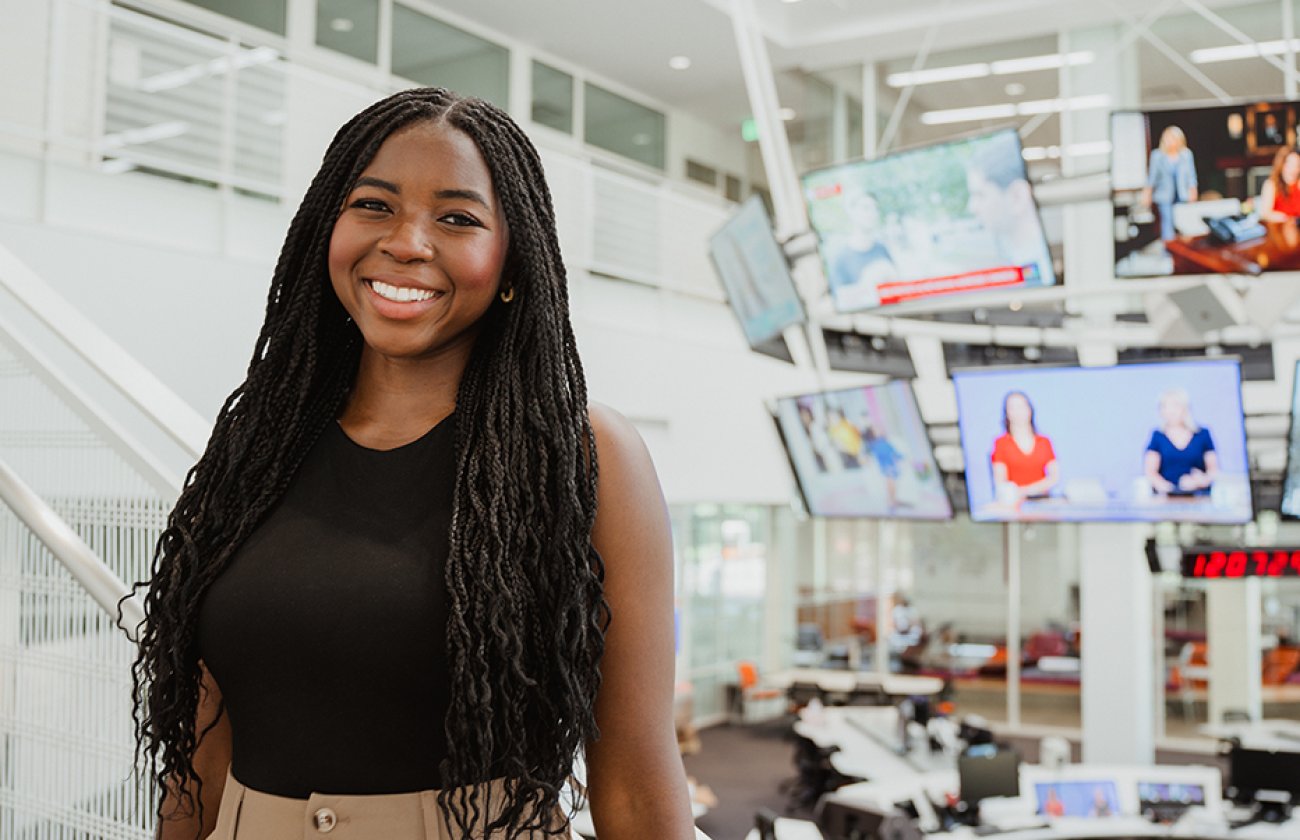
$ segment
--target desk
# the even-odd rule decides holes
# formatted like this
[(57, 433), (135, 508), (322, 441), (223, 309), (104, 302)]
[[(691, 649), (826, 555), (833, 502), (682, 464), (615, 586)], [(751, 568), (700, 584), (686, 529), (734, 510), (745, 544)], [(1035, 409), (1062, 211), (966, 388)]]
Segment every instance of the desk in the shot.
[(1213, 273), (1258, 275), (1265, 270), (1292, 270), (1300, 268), (1300, 230), (1294, 221), (1282, 222), (1266, 222), (1267, 235), (1262, 238), (1241, 243), (1221, 244), (1210, 239), (1208, 235), (1176, 238), (1165, 243), (1166, 249), (1173, 258), (1175, 274), (1200, 274)]
[(888, 674), (884, 675), (874, 672), (808, 668), (794, 668), (766, 675), (763, 680), (764, 685), (784, 689), (797, 682), (816, 684), (825, 692), (835, 694), (877, 691), (890, 697), (935, 696), (943, 690), (943, 680), (936, 677)]

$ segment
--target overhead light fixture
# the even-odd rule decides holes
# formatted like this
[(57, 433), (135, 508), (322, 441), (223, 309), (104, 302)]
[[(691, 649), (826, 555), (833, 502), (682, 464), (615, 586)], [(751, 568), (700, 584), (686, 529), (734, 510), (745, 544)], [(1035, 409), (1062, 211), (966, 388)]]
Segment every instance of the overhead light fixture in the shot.
[(795, 110), (789, 107), (785, 107), (778, 110), (778, 117), (783, 121), (791, 121), (795, 119), (797, 115)]
[(1090, 64), (1095, 60), (1095, 54), (1091, 51), (1077, 51), (1065, 54), (1052, 54), (994, 61), (990, 65), (991, 72), (995, 75), (1003, 75), (1057, 69), (1066, 66), (1076, 66)]
[(354, 27), (354, 23), (351, 19), (340, 17), (336, 17), (330, 21), (330, 27), (332, 31), (340, 33), (349, 33), (353, 31)]
[(1110, 96), (1103, 94), (1029, 101), (923, 112), (921, 122), (926, 125), (939, 125), (965, 122), (1006, 119), (1018, 116), (1059, 113), (1065, 111), (1078, 111), (1110, 107)]
[[(1273, 40), (1244, 44), (1238, 44), (1193, 50), (1190, 54), (1191, 61), (1196, 64), (1205, 64), (1247, 59), (1283, 54), (1288, 51), (1286, 40)], [(1292, 39), (1292, 50), (1300, 51), (1300, 39)]]
[(802, 2), (802, 0), (783, 0), (781, 1), (787, 4), (794, 4), (800, 2)]
[(685, 70), (690, 68), (692, 64), (690, 57), (682, 55), (678, 55), (670, 58), (668, 62), (671, 69), (678, 70)]
[(102, 173), (112, 175), (122, 174), (134, 170), (137, 166), (132, 162), (122, 158), (110, 158), (102, 161), (99, 168)]
[(976, 63), (893, 73), (886, 76), (886, 85), (896, 88), (986, 77), (991, 73), (990, 65), (986, 63)]
[(1112, 149), (1111, 141), (1093, 141), (1070, 144), (1063, 149), (1058, 145), (1046, 146), (1031, 146), (1022, 148), (1022, 158), (1027, 161), (1039, 161), (1049, 159), (1059, 159), (1063, 156), (1074, 158), (1108, 155)]
[(987, 63), (973, 63), (893, 73), (886, 77), (886, 85), (896, 88), (986, 77), (990, 75), (1005, 75), (1056, 69), (1066, 66), (1078, 66), (1092, 63), (1096, 59), (1095, 52), (1083, 50), (1062, 54), (1048, 54), (1011, 59), (999, 60)]

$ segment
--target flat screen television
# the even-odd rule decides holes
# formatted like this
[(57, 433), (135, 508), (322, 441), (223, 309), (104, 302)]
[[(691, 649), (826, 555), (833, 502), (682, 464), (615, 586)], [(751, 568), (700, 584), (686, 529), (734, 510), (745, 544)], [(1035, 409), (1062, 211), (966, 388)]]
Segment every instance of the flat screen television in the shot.
[(1284, 476), (1280, 511), (1284, 517), (1295, 519), (1300, 517), (1300, 386), (1300, 362), (1298, 362), (1293, 375), (1293, 390), (1291, 415), (1288, 439), (1286, 468)]
[(1033, 784), (1038, 814), (1050, 818), (1104, 818), (1122, 814), (1116, 781), (1109, 779), (1087, 780), (1064, 779), (1057, 781), (1041, 781)]
[(1053, 285), (1056, 277), (1038, 209), (1028, 180), (1019, 137), (1014, 128), (817, 170), (802, 176), (802, 187), (836, 310), (851, 312), (913, 299), (979, 290)]
[(816, 516), (893, 518), (943, 520), (952, 518), (952, 511), (915, 398), (908, 383), (897, 379), (886, 384), (782, 398), (777, 401), (777, 422), (808, 512)]
[(1225, 274), (1257, 275), (1263, 272), (1300, 269), (1300, 232), (1295, 223), (1300, 214), (1300, 155), (1295, 151), (1298, 102), (1255, 101), (1235, 105), (1112, 113), (1111, 118), (1111, 167), (1116, 277)]
[(971, 517), (978, 521), (1168, 521), (1235, 524), (1253, 519), (1238, 362), (1222, 358), (1093, 368), (1069, 367), (955, 371), (953, 377)]
[(748, 199), (710, 239), (710, 255), (733, 311), (751, 348), (759, 348), (780, 335), (786, 327), (803, 322), (807, 318), (783, 251), (773, 234), (771, 223), (761, 199), (756, 195)]

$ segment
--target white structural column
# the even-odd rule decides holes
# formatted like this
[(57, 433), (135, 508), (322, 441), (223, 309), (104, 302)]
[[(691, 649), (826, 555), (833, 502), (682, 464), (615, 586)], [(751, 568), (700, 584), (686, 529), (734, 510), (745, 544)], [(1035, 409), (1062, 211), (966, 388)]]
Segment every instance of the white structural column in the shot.
[(1089, 523), (1079, 527), (1081, 639), (1081, 682), (1083, 762), (1107, 764), (1153, 763), (1155, 754), (1152, 685), (1153, 657), (1151, 632), (1153, 580), (1143, 555), (1143, 527), (1136, 525)]
[(748, 97), (757, 128), (760, 151), (774, 206), (777, 235), (781, 238), (807, 230), (808, 223), (786, 131), (780, 117), (774, 78), (765, 40), (757, 21), (751, 0), (731, 0), (731, 16)]
[[(1064, 111), (1060, 116), (1060, 138), (1062, 174), (1068, 178), (1109, 169), (1109, 155), (1100, 144), (1110, 139), (1109, 110), (1136, 106), (1138, 100), (1135, 50), (1130, 40), (1122, 40), (1123, 26), (1108, 26), (1063, 32), (1060, 38), (1060, 53), (1087, 51), (1094, 54), (1092, 63), (1062, 67), (1059, 73), (1059, 96), (1064, 100), (1101, 95), (1109, 98), (1110, 106), (1079, 111)], [(1091, 201), (1074, 202), (1063, 207), (1064, 273), (1070, 288), (1085, 291), (1113, 280), (1113, 214), (1108, 195)], [(1084, 364), (1113, 364), (1117, 350), (1100, 336), (1111, 323), (1114, 314), (1127, 308), (1115, 295), (1086, 295), (1067, 302), (1067, 308), (1096, 330), (1079, 342), (1079, 355)], [(1100, 152), (1084, 156), (1070, 153), (1082, 145)], [(1025, 145), (1041, 145), (1037, 134), (1024, 138)]]
[(1222, 722), (1224, 711), (1243, 711), (1256, 721), (1262, 718), (1260, 643), (1261, 633), (1261, 590), (1259, 579), (1207, 582), (1207, 655), (1209, 667), (1209, 721)]
[(1019, 728), (1021, 721), (1021, 659), (1019, 652), (1022, 647), (1021, 641), (1022, 543), (1022, 532), (1020, 523), (1012, 522), (1004, 525), (1003, 543), (1008, 602), (1007, 617), (1007, 723), (1013, 729)]
[(896, 523), (888, 520), (880, 520), (872, 524), (876, 537), (876, 551), (874, 561), (874, 571), (876, 606), (876, 613), (874, 663), (876, 672), (883, 675), (890, 672), (890, 639), (893, 629), (891, 612), (888, 606), (888, 592), (889, 578), (887, 564), (891, 563), (897, 542)]

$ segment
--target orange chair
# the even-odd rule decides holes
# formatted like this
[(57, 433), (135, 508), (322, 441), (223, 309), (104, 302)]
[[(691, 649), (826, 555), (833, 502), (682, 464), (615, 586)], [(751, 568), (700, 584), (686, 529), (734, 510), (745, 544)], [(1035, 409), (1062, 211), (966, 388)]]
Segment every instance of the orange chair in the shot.
[(1286, 684), (1291, 675), (1300, 667), (1300, 647), (1280, 646), (1266, 652), (1263, 659), (1262, 676), (1262, 684), (1273, 686)]
[(738, 681), (738, 688), (736, 695), (740, 722), (746, 722), (750, 716), (748, 712), (749, 704), (754, 701), (770, 701), (779, 700), (784, 697), (784, 692), (779, 689), (761, 686), (757, 667), (754, 662), (747, 660), (742, 660), (737, 663)]

